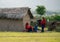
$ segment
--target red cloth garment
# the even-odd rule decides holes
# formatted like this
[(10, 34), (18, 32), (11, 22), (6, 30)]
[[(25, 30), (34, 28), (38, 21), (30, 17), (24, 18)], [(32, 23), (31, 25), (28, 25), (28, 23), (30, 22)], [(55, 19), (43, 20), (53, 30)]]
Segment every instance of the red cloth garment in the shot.
[(26, 31), (29, 31), (27, 32), (32, 31), (32, 28), (34, 27), (30, 26), (27, 22), (25, 26)]
[(26, 29), (29, 29), (31, 27), (28, 25), (26, 25)]
[(28, 29), (28, 25), (30, 24), (26, 23), (25, 28), (26, 29)]
[(46, 24), (46, 20), (44, 18), (41, 22), (41, 25), (45, 25)]

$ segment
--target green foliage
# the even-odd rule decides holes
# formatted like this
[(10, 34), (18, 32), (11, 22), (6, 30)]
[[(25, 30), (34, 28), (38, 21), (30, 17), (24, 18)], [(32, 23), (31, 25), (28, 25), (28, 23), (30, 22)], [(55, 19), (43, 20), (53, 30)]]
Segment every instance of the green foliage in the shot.
[(46, 11), (46, 8), (43, 6), (37, 6), (36, 10), (37, 14), (43, 15)]
[(50, 20), (48, 21), (54, 21), (54, 19), (55, 21), (54, 16), (50, 16), (52, 17), (47, 17), (45, 18)]
[(58, 15), (54, 15), (56, 16), (46, 17), (46, 19), (49, 19), (51, 21), (60, 21), (60, 16)]
[(34, 22), (32, 20), (30, 24), (32, 26), (34, 26)]
[(57, 14), (54, 18), (55, 20), (60, 21), (60, 16), (58, 15)]
[(36, 22), (31, 21), (30, 25), (34, 27), (36, 23)]

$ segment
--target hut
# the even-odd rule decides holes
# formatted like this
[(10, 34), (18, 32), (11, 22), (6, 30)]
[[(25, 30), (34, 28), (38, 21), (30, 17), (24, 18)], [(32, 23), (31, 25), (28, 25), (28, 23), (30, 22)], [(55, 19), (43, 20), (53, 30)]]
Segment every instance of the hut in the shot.
[(26, 21), (27, 22), (30, 24), (30, 21), (33, 17), (32, 12), (31, 14), (30, 8), (26, 7), (22, 7), (20, 8), (0, 8), (0, 31), (23, 31), (25, 28)]

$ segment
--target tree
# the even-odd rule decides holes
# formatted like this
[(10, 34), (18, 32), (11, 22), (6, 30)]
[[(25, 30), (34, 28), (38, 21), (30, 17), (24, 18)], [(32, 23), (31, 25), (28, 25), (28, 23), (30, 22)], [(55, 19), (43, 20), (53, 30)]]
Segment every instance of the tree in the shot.
[(45, 11), (46, 13), (46, 8), (43, 6), (37, 6), (36, 10), (37, 14), (42, 15), (44, 15)]

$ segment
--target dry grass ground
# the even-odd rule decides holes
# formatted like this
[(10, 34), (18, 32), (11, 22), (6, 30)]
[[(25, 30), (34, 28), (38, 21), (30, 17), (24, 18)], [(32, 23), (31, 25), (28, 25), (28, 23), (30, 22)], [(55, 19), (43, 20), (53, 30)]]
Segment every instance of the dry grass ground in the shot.
[(40, 33), (41, 32), (37, 33), (32, 32), (34, 33), (22, 32), (0, 32), (0, 42), (60, 42), (60, 33), (58, 32), (48, 32)]

